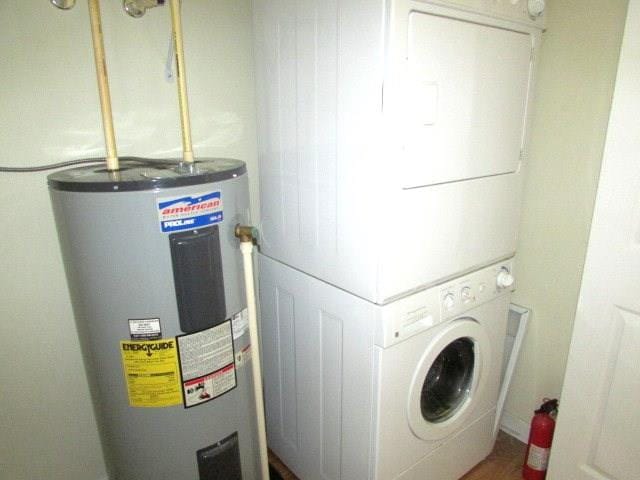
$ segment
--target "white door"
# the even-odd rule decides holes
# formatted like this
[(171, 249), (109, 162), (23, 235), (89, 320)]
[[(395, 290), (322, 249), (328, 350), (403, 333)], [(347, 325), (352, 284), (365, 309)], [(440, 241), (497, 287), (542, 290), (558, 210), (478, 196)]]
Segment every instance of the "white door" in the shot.
[(640, 0), (630, 2), (600, 180), (573, 337), (561, 400), (559, 419), (551, 455), (549, 478), (553, 480), (629, 480), (639, 478), (640, 440), (640, 142)]

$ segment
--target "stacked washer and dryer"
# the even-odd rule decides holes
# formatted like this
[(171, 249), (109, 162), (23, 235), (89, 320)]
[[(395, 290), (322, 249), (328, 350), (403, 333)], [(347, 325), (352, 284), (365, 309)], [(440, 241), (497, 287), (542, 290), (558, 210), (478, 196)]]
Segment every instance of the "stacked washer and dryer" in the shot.
[(409, 1), (405, 0), (256, 0), (254, 4), (259, 118), (261, 210), (260, 296), (268, 438), (270, 447), (302, 480), (457, 479), (492, 451), (510, 292), (514, 289), (513, 270), (535, 61), (541, 35), (543, 2), (519, 0)]

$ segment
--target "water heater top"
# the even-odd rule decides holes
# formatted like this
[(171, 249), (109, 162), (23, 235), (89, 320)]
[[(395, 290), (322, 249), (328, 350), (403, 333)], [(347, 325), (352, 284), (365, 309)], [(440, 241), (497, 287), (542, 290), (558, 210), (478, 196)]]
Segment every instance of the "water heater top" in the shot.
[(47, 176), (50, 188), (65, 191), (90, 192), (109, 192), (151, 190), (187, 186), (222, 181), (242, 175), (246, 172), (246, 166), (244, 162), (232, 159), (212, 158), (198, 160), (192, 164), (185, 163), (178, 159), (149, 159), (134, 157), (121, 157), (120, 162), (120, 170), (112, 172), (106, 170), (104, 164), (86, 166), (60, 171)]

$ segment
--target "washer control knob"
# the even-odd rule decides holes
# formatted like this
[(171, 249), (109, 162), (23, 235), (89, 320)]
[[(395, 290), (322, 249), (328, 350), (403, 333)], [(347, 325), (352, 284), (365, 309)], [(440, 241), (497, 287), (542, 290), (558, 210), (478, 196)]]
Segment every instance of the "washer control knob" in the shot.
[(455, 302), (455, 299), (453, 294), (451, 293), (447, 293), (443, 298), (443, 306), (444, 306), (446, 310), (452, 310), (454, 306)]
[(471, 289), (469, 286), (466, 286), (461, 288), (461, 297), (464, 303), (468, 303), (472, 300)]
[(496, 284), (499, 289), (503, 289), (511, 287), (514, 283), (514, 277), (506, 268), (502, 268), (498, 274), (496, 278)]

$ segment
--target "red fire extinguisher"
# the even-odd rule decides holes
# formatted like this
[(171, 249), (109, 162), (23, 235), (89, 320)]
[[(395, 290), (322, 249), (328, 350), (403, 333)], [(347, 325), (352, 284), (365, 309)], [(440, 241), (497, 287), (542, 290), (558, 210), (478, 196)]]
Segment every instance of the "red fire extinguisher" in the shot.
[(558, 409), (558, 399), (545, 399), (540, 408), (536, 411), (532, 420), (528, 444), (523, 467), (523, 478), (526, 480), (544, 480), (546, 476), (550, 451), (555, 425), (555, 419)]

